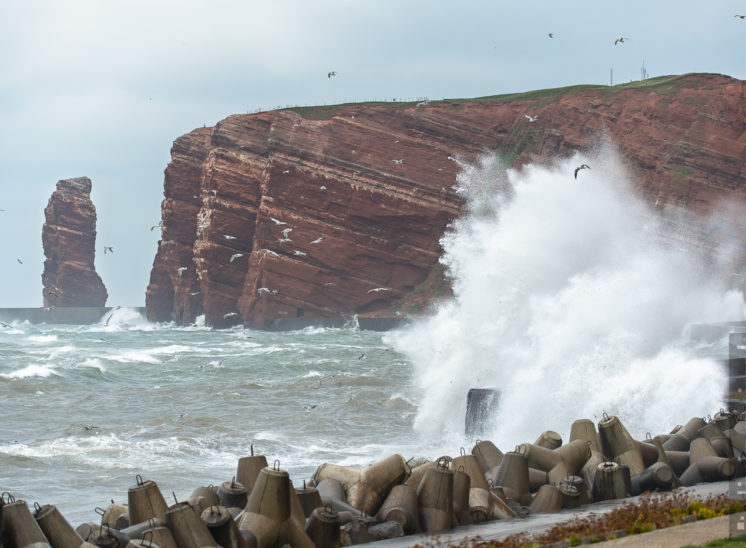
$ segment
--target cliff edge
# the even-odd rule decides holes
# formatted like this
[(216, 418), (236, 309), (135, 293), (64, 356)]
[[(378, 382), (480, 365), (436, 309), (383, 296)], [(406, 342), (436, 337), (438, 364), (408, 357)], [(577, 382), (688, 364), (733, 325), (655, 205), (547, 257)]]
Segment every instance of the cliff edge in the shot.
[[(722, 75), (692, 74), (653, 79), (616, 86), (579, 86), (481, 98), (410, 103), (370, 103), (288, 109), (227, 117), (212, 128), (200, 128), (175, 140), (171, 160), (165, 172), (162, 232), (146, 296), (147, 315), (150, 320), (189, 323), (204, 312), (208, 326), (224, 327), (238, 323), (261, 328), (280, 318), (381, 314), (430, 290), (445, 291), (438, 265), (440, 239), (449, 222), (463, 211), (464, 204), (453, 188), (460, 168), (455, 157), (470, 162), (487, 151), (497, 152), (507, 166), (541, 163), (591, 149), (608, 138), (620, 152), (641, 196), (658, 208), (668, 205), (706, 214), (721, 200), (740, 201), (746, 198), (746, 106), (744, 82)], [(706, 248), (708, 235), (692, 233), (689, 244)]]
[(94, 266), (96, 230), (96, 211), (90, 197), (92, 182), (86, 177), (59, 180), (45, 210), (46, 221), (42, 230), (42, 242), (46, 258), (42, 276), (44, 307), (80, 306), (87, 307), (100, 307), (104, 306), (108, 296), (106, 289)]

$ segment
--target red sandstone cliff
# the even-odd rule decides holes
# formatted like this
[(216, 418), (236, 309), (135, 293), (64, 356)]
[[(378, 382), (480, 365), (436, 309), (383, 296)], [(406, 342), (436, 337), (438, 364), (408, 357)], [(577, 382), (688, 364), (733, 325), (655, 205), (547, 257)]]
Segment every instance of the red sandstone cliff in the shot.
[(94, 266), (96, 230), (96, 211), (90, 197), (92, 183), (87, 177), (59, 180), (56, 189), (51, 196), (45, 211), (46, 221), (42, 230), (42, 241), (46, 258), (42, 277), (44, 306), (104, 306), (108, 295), (105, 287)]
[[(188, 323), (203, 312), (209, 325), (221, 327), (239, 322), (259, 328), (277, 318), (377, 313), (408, 297), (432, 275), (441, 251), (438, 243), (449, 221), (459, 214), (464, 204), (452, 189), (459, 167), (449, 159), (457, 155), (471, 161), (486, 150), (497, 151), (510, 166), (562, 157), (591, 147), (607, 137), (619, 148), (642, 195), (652, 203), (678, 205), (706, 213), (720, 198), (739, 200), (746, 197), (746, 83), (725, 76), (696, 74), (656, 79), (613, 87), (583, 86), (503, 96), (413, 104), (385, 103), (290, 109), (225, 118), (213, 128), (200, 128), (176, 140), (165, 176), (163, 231), (146, 296), (148, 318)], [(539, 117), (529, 123), (524, 114)], [(705, 235), (696, 244), (707, 246)]]

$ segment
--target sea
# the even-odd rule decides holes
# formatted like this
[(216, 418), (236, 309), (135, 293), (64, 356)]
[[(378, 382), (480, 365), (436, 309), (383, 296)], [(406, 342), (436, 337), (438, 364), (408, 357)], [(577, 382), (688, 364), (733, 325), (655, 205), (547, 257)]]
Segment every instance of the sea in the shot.
[[(728, 381), (722, 362), (728, 339), (701, 341), (690, 337), (693, 324), (744, 320), (744, 295), (733, 287), (729, 269), (740, 244), (724, 238), (714, 260), (683, 244), (688, 234), (671, 234), (681, 223), (662, 222), (660, 212), (636, 195), (619, 154), (608, 147), (546, 165), (530, 165), (519, 171), (505, 168), (498, 156), (488, 153), (472, 164), (463, 162), (455, 188), (465, 199), (466, 211), (442, 235), (443, 261), (454, 295), (437, 302), (405, 325), (389, 332), (361, 331), (354, 317), (342, 328), (313, 327), (283, 332), (209, 328), (202, 319), (192, 326), (148, 322), (136, 309), (121, 308), (92, 325), (53, 325), (11, 321), (0, 327), (0, 490), (29, 503), (54, 504), (73, 525), (98, 519), (95, 508), (126, 502), (128, 489), (140, 478), (155, 481), (169, 501), (186, 499), (195, 488), (232, 480), (240, 457), (265, 454), (269, 465), (287, 470), (296, 488), (311, 478), (318, 465), (329, 463), (360, 468), (393, 454), (431, 459), (470, 451), (476, 440), (464, 433), (466, 401), (469, 388), (492, 388), (500, 392), (499, 406), (482, 428), (481, 439), (492, 439), (504, 452), (536, 439), (544, 430), (556, 430), (566, 441), (573, 420), (585, 418), (598, 422), (604, 414), (618, 416), (635, 438), (666, 432), (695, 416), (708, 416), (722, 409)], [(726, 227), (731, 220), (725, 215), (697, 221)], [(573, 178), (575, 166), (590, 165)]]

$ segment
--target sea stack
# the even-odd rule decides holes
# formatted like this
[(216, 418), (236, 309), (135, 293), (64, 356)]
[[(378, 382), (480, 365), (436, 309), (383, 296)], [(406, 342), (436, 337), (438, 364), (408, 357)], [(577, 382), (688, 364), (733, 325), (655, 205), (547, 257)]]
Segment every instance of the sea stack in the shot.
[(79, 306), (101, 307), (105, 305), (108, 295), (102, 280), (95, 270), (96, 211), (90, 197), (92, 182), (87, 176), (57, 181), (56, 191), (52, 193), (45, 211), (46, 221), (42, 230), (42, 239), (45, 257), (44, 270), (42, 276), (44, 307)]

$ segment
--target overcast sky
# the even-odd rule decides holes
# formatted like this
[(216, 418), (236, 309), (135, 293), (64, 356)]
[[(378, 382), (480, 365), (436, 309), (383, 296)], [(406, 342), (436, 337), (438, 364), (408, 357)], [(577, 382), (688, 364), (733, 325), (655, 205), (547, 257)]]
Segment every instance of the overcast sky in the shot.
[[(59, 179), (88, 175), (93, 183), (92, 198), (98, 214), (96, 267), (109, 292), (108, 305), (142, 306), (159, 235), (149, 228), (160, 220), (164, 170), (173, 140), (194, 128), (214, 124), (230, 114), (295, 105), (331, 104), (376, 99), (465, 98), (579, 84), (608, 84), (612, 67), (615, 84), (639, 79), (643, 61), (650, 77), (691, 72), (713, 72), (746, 80), (746, 21), (733, 16), (746, 13), (746, 1), (685, 1), (565, 2), (535, 1), (279, 0), (260, 2), (245, 0), (46, 0), (6, 1), (0, 4), (0, 207), (0, 269), (0, 307), (42, 306), (43, 251), (41, 237), (45, 206)], [(115, 253), (103, 255), (103, 246), (112, 246)], [(618, 37), (626, 37), (624, 44), (613, 45)]]

